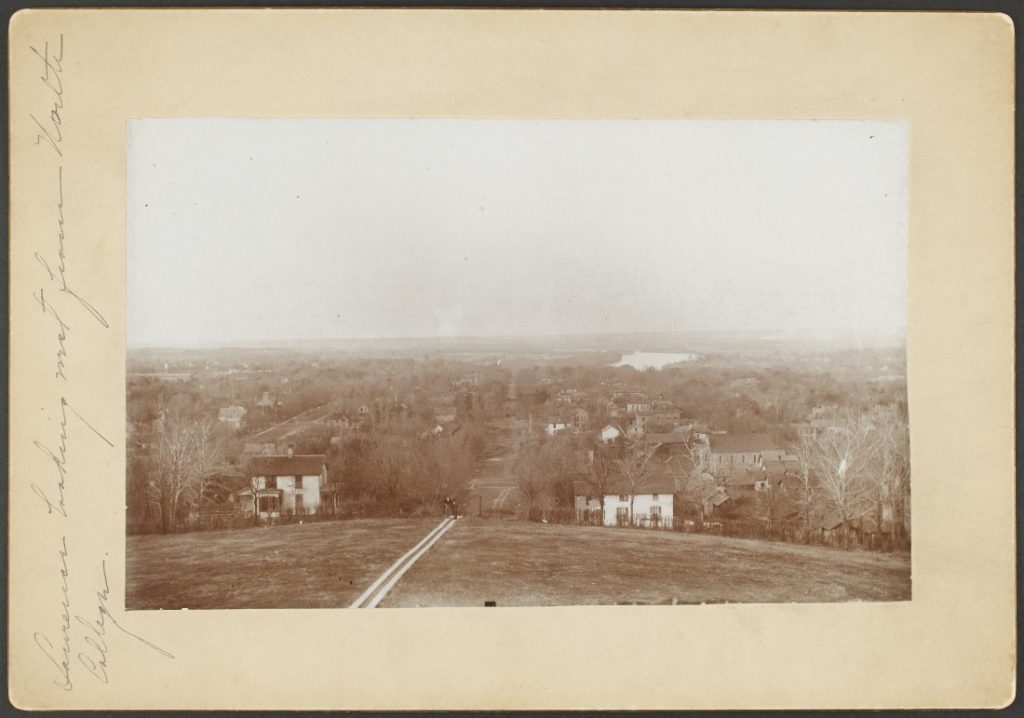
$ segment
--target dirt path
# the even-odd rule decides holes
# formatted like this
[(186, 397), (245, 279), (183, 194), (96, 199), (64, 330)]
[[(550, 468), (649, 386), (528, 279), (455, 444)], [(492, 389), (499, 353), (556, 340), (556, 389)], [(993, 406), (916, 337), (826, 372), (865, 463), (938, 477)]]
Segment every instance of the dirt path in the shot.
[(488, 458), (481, 462), (477, 475), (470, 484), (469, 511), (479, 510), (494, 511), (514, 508), (518, 500), (515, 481), (511, 471), (511, 434), (501, 437), (508, 442), (502, 445), (502, 450), (496, 455)]
[(403, 576), (422, 556), (426, 554), (455, 523), (455, 518), (447, 517), (442, 521), (412, 548), (404, 554), (384, 572), (351, 604), (350, 608), (376, 608)]

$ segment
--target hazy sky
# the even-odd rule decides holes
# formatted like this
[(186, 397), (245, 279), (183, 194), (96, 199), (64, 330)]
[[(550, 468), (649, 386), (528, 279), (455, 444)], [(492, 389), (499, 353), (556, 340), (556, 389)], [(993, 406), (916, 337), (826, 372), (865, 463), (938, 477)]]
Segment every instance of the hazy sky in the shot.
[(128, 340), (130, 346), (185, 345), (264, 339), (734, 330), (853, 333), (904, 332), (906, 307), (907, 130), (904, 123), (847, 121), (293, 120), (134, 120), (128, 127)]

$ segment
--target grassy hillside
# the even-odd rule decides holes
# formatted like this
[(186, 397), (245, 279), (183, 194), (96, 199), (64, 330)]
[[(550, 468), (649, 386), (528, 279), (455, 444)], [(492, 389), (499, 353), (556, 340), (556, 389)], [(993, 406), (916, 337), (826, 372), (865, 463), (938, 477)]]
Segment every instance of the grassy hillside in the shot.
[(632, 603), (769, 602), (828, 602), (852, 600), (906, 600), (910, 598), (910, 557), (686, 534), (642, 530), (481, 521), (463, 518), (430, 552), (407, 573), (381, 606), (480, 606), (491, 599), (504, 606)]
[(439, 523), (439, 518), (421, 519), (367, 519), (172, 535), (128, 536), (127, 545), (126, 608), (131, 609), (316, 608), (346, 607), (381, 573)]
[[(905, 600), (910, 598), (910, 557), (644, 530), (548, 525), (463, 518), (403, 577), (381, 606), (481, 606), (490, 599), (503, 606), (639, 603), (763, 602), (873, 600)], [(128, 537), (127, 609), (169, 609), (346, 607), (389, 566), (437, 524), (437, 519), (367, 519), (181, 535)]]

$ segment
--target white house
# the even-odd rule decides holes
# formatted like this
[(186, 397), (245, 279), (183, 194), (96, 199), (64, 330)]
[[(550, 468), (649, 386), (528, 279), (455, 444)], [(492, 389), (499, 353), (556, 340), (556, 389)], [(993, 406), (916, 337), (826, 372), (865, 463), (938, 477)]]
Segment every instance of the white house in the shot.
[(545, 431), (547, 435), (552, 437), (559, 433), (568, 429), (569, 425), (559, 419), (547, 423), (545, 427)]
[[(675, 483), (669, 475), (650, 478), (641, 483), (634, 494), (630, 495), (628, 487), (620, 483), (615, 489), (620, 493), (608, 494), (604, 496), (603, 524), (607, 526), (634, 526), (650, 528), (671, 528), (674, 515), (674, 497)], [(578, 506), (581, 501), (577, 498)]]
[(601, 431), (601, 442), (608, 443), (614, 441), (623, 435), (622, 431), (613, 425), (609, 424), (604, 427)]
[(649, 412), (651, 409), (651, 405), (646, 399), (631, 399), (626, 402), (626, 410), (628, 414), (637, 414)]
[(239, 493), (239, 498), (242, 511), (251, 516), (254, 510), (253, 495), (255, 491), (256, 508), (261, 518), (275, 518), (283, 514), (316, 513), (334, 500), (334, 488), (327, 485), (327, 458), (323, 455), (294, 455), (289, 447), (287, 455), (257, 456), (250, 460), (251, 487)]

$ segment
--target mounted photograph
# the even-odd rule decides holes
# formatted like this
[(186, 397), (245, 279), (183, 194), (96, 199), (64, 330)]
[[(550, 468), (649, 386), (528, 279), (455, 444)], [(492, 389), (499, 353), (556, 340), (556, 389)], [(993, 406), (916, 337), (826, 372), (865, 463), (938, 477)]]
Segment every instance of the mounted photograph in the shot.
[(911, 491), (907, 372), (908, 131), (906, 122), (840, 120), (341, 119), (217, 119), (132, 119), (127, 152), (126, 606), (128, 610), (537, 606), (904, 601), (911, 599)]

